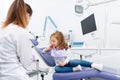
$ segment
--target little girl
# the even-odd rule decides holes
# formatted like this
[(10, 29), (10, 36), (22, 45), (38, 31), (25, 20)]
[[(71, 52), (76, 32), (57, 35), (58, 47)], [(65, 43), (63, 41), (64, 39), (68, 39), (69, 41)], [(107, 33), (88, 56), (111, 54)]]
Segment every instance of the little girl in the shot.
[(68, 60), (67, 56), (67, 52), (68, 46), (66, 42), (65, 43), (64, 34), (63, 36), (62, 32), (57, 32), (53, 33), (50, 37), (50, 43), (49, 47), (45, 48), (43, 51), (44, 53), (50, 50), (51, 50), (51, 56), (53, 56), (55, 60), (57, 66), (55, 67), (55, 71), (59, 73), (70, 72), (81, 70), (81, 66), (87, 67), (91, 67), (99, 70), (102, 70), (103, 66), (102, 64), (98, 64), (83, 60), (78, 59)]

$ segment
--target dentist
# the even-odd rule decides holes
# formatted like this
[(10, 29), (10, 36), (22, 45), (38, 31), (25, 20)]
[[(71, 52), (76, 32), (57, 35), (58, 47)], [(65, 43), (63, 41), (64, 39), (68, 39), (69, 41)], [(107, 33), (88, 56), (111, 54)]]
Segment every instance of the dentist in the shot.
[(10, 7), (8, 12), (7, 17), (0, 30), (0, 80), (31, 80), (29, 76), (26, 74), (26, 70), (30, 65), (32, 61), (32, 52), (31, 45), (32, 45), (29, 39), (30, 39), (30, 35), (27, 31), (26, 28), (29, 22), (30, 18), (32, 14), (32, 10), (30, 6), (23, 1), (25, 0), (14, 0), (14, 1)]

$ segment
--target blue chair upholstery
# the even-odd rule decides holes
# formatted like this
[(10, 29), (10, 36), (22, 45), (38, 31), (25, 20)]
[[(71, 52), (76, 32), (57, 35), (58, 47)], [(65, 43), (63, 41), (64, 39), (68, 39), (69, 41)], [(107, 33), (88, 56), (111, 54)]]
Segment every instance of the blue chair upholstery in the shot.
[(101, 78), (107, 80), (120, 80), (120, 77), (118, 77), (114, 74), (108, 72), (100, 71), (93, 69), (89, 69), (91, 70), (85, 70), (77, 72), (61, 73), (54, 73), (53, 75), (53, 79), (56, 80), (74, 80), (86, 78)]

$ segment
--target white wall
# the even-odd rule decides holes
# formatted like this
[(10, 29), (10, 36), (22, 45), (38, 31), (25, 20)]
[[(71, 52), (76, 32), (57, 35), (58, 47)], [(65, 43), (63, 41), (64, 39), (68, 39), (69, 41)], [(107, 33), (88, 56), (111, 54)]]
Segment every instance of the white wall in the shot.
[(120, 3), (119, 5), (120, 1), (120, 0), (117, 1), (116, 3), (115, 1), (113, 5), (112, 3), (108, 5), (107, 11), (108, 19), (107, 17), (107, 22), (106, 33), (107, 31), (106, 38), (106, 47), (110, 47), (115, 48), (116, 47), (120, 48), (120, 41), (119, 43), (120, 39), (119, 35), (120, 31), (120, 14), (119, 16), (120, 12), (119, 10), (120, 8)]
[(8, 10), (8, 9), (10, 5), (14, 0), (0, 0), (0, 22), (3, 22), (5, 20)]
[[(43, 31), (45, 17), (47, 16), (51, 16), (51, 17), (54, 21), (58, 27), (58, 31), (59, 30), (65, 33), (69, 33), (68, 32), (70, 28), (73, 32), (73, 41), (84, 41), (88, 44), (86, 45), (92, 47), (96, 47), (98, 40), (94, 40), (91, 36), (90, 34), (84, 36), (82, 35), (80, 21), (87, 17), (88, 16), (92, 13), (96, 14), (95, 15), (97, 27), (97, 35), (100, 39), (102, 43), (101, 42), (102, 47), (113, 47), (114, 44), (114, 48), (119, 47), (120, 47), (118, 43), (119, 43), (119, 39), (117, 34), (119, 33), (119, 29), (117, 27), (118, 25), (113, 25), (117, 28), (111, 27), (113, 28), (109, 28), (110, 26), (114, 26), (111, 24), (111, 20), (116, 22), (116, 20), (119, 21), (119, 15), (120, 11), (118, 11), (119, 7), (120, 0), (118, 0), (111, 2), (94, 6), (90, 6), (88, 9), (84, 10), (84, 13), (80, 16), (76, 16), (76, 14), (74, 12), (74, 5), (76, 4), (76, 0), (62, 0), (58, 1), (54, 0), (49, 0), (31, 1), (31, 2), (28, 0), (29, 3), (32, 7), (34, 12), (32, 18), (31, 22), (29, 26), (30, 26), (30, 30), (34, 32), (36, 34), (41, 35)], [(42, 43), (48, 42), (49, 36), (54, 30), (53, 25), (48, 21), (46, 33), (47, 36), (45, 41)], [(113, 43), (116, 42), (116, 44)], [(43, 45), (45, 44), (40, 44)], [(27, 3), (27, 0), (26, 1)]]
[[(58, 27), (58, 31), (59, 30), (65, 33), (68, 33), (69, 30), (72, 30), (73, 32), (73, 41), (84, 41), (88, 44), (87, 45), (93, 46), (94, 42), (96, 46), (96, 44), (97, 40), (93, 40), (93, 38), (89, 35), (84, 36), (82, 35), (80, 21), (87, 17), (88, 16), (93, 13), (95, 13), (95, 16), (98, 30), (97, 32), (99, 37), (102, 37), (103, 40), (104, 36), (104, 34), (103, 36), (104, 31), (103, 29), (105, 25), (105, 7), (106, 5), (104, 4), (102, 5), (89, 7), (86, 11), (85, 9), (84, 12), (81, 16), (76, 16), (76, 14), (74, 12), (74, 5), (76, 4), (76, 0), (62, 0), (58, 1), (54, 0), (42, 0), (38, 1), (28, 1), (32, 7), (34, 12), (32, 18), (31, 22), (29, 26), (30, 26), (30, 30), (34, 32), (36, 34), (41, 35), (43, 31), (45, 17), (47, 16), (51, 16), (51, 17), (54, 21)], [(49, 36), (53, 31), (54, 33), (54, 29), (52, 24), (48, 22), (47, 27), (46, 33), (48, 37), (47, 38), (44, 42), (41, 42), (41, 45), (43, 45), (42, 43), (48, 42)], [(89, 38), (89, 42), (88, 40)], [(26, 1), (27, 3), (27, 0)]]
[[(115, 47), (120, 47), (120, 45), (118, 45), (119, 41), (119, 38), (115, 38), (120, 36), (116, 35), (119, 33), (119, 30), (117, 26), (119, 26), (119, 24), (111, 24), (111, 20), (113, 22), (119, 22), (119, 15), (120, 11), (119, 10), (118, 12), (120, 0), (118, 0), (111, 2), (98, 5), (94, 6), (87, 7), (89, 8), (85, 10), (81, 16), (76, 16), (76, 14), (74, 12), (74, 7), (76, 3), (77, 0), (62, 0), (58, 1), (54, 0), (35, 0), (37, 1), (29, 0), (24, 0), (29, 4), (30, 4), (33, 10), (33, 15), (30, 23), (29, 26), (30, 31), (31, 31), (37, 35), (42, 35), (43, 31), (44, 24), (45, 18), (46, 16), (50, 16), (58, 27), (58, 30), (62, 31), (64, 33), (68, 33), (69, 30), (72, 30), (73, 32), (73, 41), (83, 41), (87, 43), (87, 46), (93, 47), (97, 47), (96, 46), (99, 40), (101, 40), (101, 46), (104, 47), (109, 47), (112, 45)], [(97, 26), (97, 37), (101, 38), (98, 40), (93, 39), (90, 34), (84, 36), (82, 35), (80, 21), (82, 20), (91, 14), (94, 13), (95, 15), (96, 22)], [(9, 6), (13, 0), (1, 0), (0, 15), (0, 21), (4, 21), (6, 16), (7, 10), (9, 7)], [(49, 37), (51, 33), (55, 31), (54, 26), (48, 21), (46, 33), (47, 36), (44, 41), (39, 39), (41, 41), (41, 45), (44, 46), (43, 42), (44, 43), (46, 43), (45, 46), (48, 43)], [(111, 27), (109, 26), (114, 26), (113, 25), (117, 27)], [(117, 41), (116, 44), (113, 42)], [(117, 7), (118, 9), (116, 9)]]

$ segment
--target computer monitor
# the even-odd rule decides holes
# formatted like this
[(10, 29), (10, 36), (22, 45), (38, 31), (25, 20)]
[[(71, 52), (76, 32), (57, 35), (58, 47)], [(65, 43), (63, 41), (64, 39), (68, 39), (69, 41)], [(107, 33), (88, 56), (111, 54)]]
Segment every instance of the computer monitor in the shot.
[(95, 13), (92, 14), (83, 20), (81, 22), (82, 31), (83, 35), (93, 32), (97, 30), (96, 25), (94, 14)]

